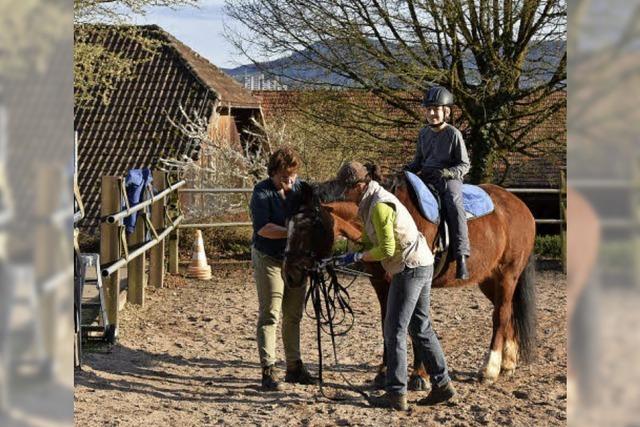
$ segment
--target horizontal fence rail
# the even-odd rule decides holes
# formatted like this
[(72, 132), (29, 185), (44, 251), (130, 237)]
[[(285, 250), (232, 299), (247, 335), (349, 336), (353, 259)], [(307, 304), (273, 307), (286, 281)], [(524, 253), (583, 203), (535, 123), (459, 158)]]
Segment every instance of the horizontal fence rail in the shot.
[(205, 228), (228, 227), (233, 227), (252, 226), (252, 222), (223, 222), (211, 223), (189, 224), (181, 224), (178, 228)]
[(117, 213), (110, 215), (106, 218), (107, 222), (112, 224), (119, 220), (124, 218), (134, 213), (139, 211), (161, 199), (162, 199), (172, 192), (186, 184), (186, 180), (182, 180), (175, 183), (169, 187), (155, 195), (153, 197), (121, 211)]
[[(177, 190), (179, 194), (233, 194), (250, 193), (254, 190), (251, 188), (216, 188), (184, 189)], [(225, 222), (203, 223), (197, 223), (181, 224), (178, 228), (207, 228), (230, 227), (244, 227), (251, 226), (253, 222), (247, 221), (245, 222)], [(563, 189), (543, 188), (506, 188), (506, 190), (512, 193), (535, 194), (561, 194)], [(535, 219), (536, 224), (564, 224), (564, 219)]]
[[(252, 193), (254, 188), (201, 188), (199, 189), (181, 189), (177, 192), (180, 194), (233, 194)], [(181, 224), (178, 228), (208, 228), (231, 227), (243, 227), (252, 226), (252, 222), (248, 221), (243, 222), (225, 222), (203, 223), (197, 223)]]
[(208, 189), (204, 188), (202, 189), (180, 189), (178, 193), (211, 193), (215, 194), (226, 193), (249, 193), (253, 192), (253, 188), (210, 188)]
[(150, 240), (131, 252), (129, 252), (127, 256), (121, 258), (113, 263), (101, 268), (101, 273), (103, 277), (107, 277), (136, 258), (155, 246), (169, 235), (173, 230), (177, 228), (184, 218), (184, 215), (180, 215), (175, 221), (157, 236), (157, 237)]

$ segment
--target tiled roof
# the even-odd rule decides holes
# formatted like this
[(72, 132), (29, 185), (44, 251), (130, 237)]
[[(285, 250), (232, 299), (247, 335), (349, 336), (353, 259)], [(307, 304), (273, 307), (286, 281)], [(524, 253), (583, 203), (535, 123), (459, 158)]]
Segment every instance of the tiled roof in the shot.
[[(227, 106), (229, 105), (235, 108), (259, 108), (259, 101), (235, 79), (224, 73), (219, 69), (186, 45), (176, 39), (170, 34), (163, 32), (165, 36), (185, 61), (187, 66), (191, 68), (202, 82), (217, 93), (217, 96), (223, 105)], [(155, 27), (155, 31), (162, 31), (159, 27)]]
[[(508, 170), (503, 160), (496, 161), (494, 165), (494, 181), (506, 187), (530, 187), (543, 188), (550, 187), (557, 188), (559, 184), (560, 170), (566, 166), (566, 107), (563, 107), (553, 118), (538, 126), (525, 136), (525, 140), (544, 135), (563, 135), (559, 142), (553, 141), (540, 143), (537, 147), (536, 157), (530, 157), (520, 153), (508, 153), (505, 157), (509, 164)], [(306, 101), (305, 92), (295, 91), (253, 91), (254, 96), (260, 98), (265, 120), (273, 120), (291, 115), (299, 114)], [(393, 130), (386, 129), (386, 134), (402, 142), (403, 147), (400, 151), (404, 153), (405, 157), (401, 159), (393, 158), (383, 160), (388, 166), (395, 167), (408, 162), (413, 154), (415, 140), (422, 124), (416, 122), (416, 126), (403, 126)], [(349, 91), (343, 93), (351, 99), (357, 98), (360, 105), (366, 104), (376, 111), (395, 117), (402, 117), (403, 112), (383, 105), (379, 99), (367, 92)], [(549, 103), (555, 102), (559, 97), (566, 98), (566, 93), (558, 93), (549, 98)], [(466, 124), (456, 120), (455, 124), (464, 131)], [(459, 116), (459, 111), (454, 107), (454, 117)], [(390, 157), (396, 157), (396, 152)]]
[(155, 54), (148, 52), (134, 39), (123, 35), (120, 27), (110, 26), (89, 26), (90, 41), (100, 41), (107, 49), (123, 53), (129, 58), (148, 59), (136, 65), (132, 78), (118, 81), (107, 106), (98, 98), (89, 106), (77, 107), (75, 111), (75, 128), (78, 133), (79, 183), (86, 211), (86, 219), (79, 225), (86, 229), (94, 229), (99, 223), (101, 176), (123, 176), (131, 168), (155, 167), (159, 158), (185, 155), (196, 158), (198, 149), (188, 138), (175, 129), (168, 118), (178, 122), (184, 121), (180, 110), (180, 106), (190, 115), (196, 113), (207, 118), (211, 116), (214, 101), (218, 100), (237, 109), (259, 109), (258, 103), (250, 93), (203, 58), (157, 26), (137, 27), (144, 36), (162, 42)]

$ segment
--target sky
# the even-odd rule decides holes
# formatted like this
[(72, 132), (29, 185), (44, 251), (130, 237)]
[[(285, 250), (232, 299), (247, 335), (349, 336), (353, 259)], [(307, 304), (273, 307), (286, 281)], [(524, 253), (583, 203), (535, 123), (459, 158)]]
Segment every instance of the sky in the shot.
[(153, 8), (148, 11), (145, 16), (134, 16), (131, 22), (135, 24), (157, 24), (171, 34), (217, 66), (225, 68), (234, 68), (248, 62), (245, 58), (235, 53), (233, 46), (223, 37), (223, 23), (233, 24), (229, 18), (224, 16), (224, 0), (200, 0), (199, 8), (191, 7), (185, 7), (174, 10), (167, 8)]

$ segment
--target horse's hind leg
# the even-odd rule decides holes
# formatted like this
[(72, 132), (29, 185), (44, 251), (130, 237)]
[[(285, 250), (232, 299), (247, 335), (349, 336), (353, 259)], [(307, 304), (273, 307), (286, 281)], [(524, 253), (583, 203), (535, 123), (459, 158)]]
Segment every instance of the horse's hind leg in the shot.
[(518, 356), (518, 344), (516, 340), (515, 333), (512, 322), (508, 322), (505, 326), (504, 341), (502, 354), (501, 371), (502, 375), (507, 376), (512, 376), (517, 366)]
[(480, 287), (482, 291), (494, 304), (493, 318), (493, 330), (491, 342), (489, 350), (485, 358), (484, 364), (480, 374), (482, 381), (486, 383), (492, 383), (497, 379), (502, 369), (510, 373), (514, 371), (517, 358), (517, 343), (515, 342), (512, 321), (512, 298), (516, 283), (516, 280), (493, 281), (483, 283)]

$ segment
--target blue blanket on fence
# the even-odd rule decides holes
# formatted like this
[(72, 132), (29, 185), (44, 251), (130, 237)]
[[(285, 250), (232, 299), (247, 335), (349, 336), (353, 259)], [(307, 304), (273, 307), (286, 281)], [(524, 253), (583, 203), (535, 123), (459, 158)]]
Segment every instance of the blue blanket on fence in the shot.
[[(493, 212), (494, 208), (493, 202), (488, 194), (481, 187), (467, 184), (463, 184), (463, 198), (464, 208), (468, 215), (468, 219), (476, 218)], [(418, 206), (423, 216), (432, 223), (439, 223), (439, 215), (437, 202), (433, 194), (418, 176), (408, 171), (404, 171), (408, 182), (414, 190), (418, 200)]]
[[(127, 174), (125, 180), (125, 185), (129, 206), (133, 206), (143, 200), (144, 189), (152, 183), (152, 175), (150, 169), (146, 168), (142, 169), (131, 169)], [(127, 233), (132, 234), (135, 228), (138, 212), (134, 212), (123, 220)], [(127, 206), (123, 206), (124, 209)]]

